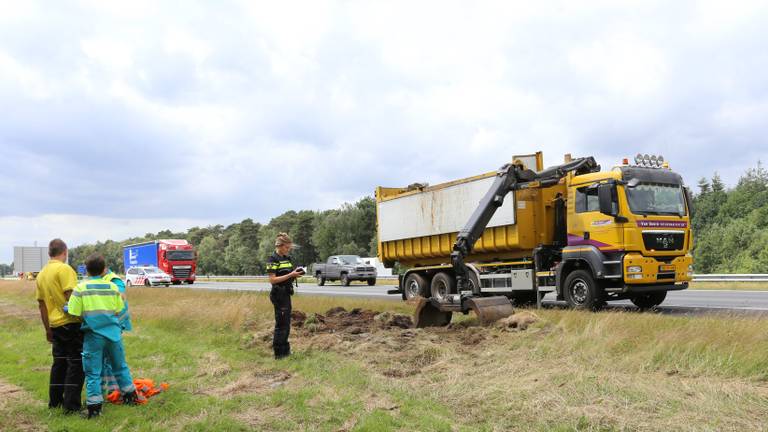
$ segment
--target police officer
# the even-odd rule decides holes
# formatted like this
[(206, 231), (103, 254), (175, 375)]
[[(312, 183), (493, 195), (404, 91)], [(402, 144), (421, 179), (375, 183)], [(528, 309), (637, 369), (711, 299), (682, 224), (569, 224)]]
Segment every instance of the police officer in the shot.
[(300, 269), (296, 269), (291, 260), (289, 254), (293, 247), (292, 241), (286, 233), (279, 233), (275, 241), (275, 252), (267, 259), (267, 271), (272, 288), (270, 294), (270, 299), (275, 309), (275, 327), (273, 341), (274, 354), (276, 359), (280, 359), (290, 355), (290, 345), (288, 341), (290, 330), (291, 308), (291, 295), (293, 295), (293, 281), (305, 273)]

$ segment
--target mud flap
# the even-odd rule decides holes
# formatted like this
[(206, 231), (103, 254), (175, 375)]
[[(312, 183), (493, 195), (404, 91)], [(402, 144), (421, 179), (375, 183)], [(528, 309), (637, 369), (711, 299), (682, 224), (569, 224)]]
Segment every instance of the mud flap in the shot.
[(492, 297), (484, 297), (470, 298), (465, 301), (468, 307), (474, 311), (480, 323), (485, 326), (489, 325), (500, 319), (507, 317), (513, 314), (514, 310), (510, 301), (507, 297), (501, 296), (496, 296)]
[(434, 327), (441, 327), (446, 326), (450, 323), (452, 316), (452, 312), (448, 311), (443, 311), (434, 305), (432, 303), (429, 299), (423, 298), (419, 298), (416, 307), (414, 319), (415, 328)]

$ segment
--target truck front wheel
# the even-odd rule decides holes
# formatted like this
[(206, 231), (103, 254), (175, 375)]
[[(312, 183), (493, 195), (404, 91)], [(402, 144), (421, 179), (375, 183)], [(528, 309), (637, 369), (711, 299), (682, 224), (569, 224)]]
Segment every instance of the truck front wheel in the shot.
[(637, 295), (631, 298), (632, 303), (636, 305), (639, 309), (649, 309), (659, 305), (665, 300), (667, 293), (666, 291), (661, 291), (659, 292), (654, 292), (642, 294)]
[(595, 281), (590, 273), (584, 270), (575, 270), (566, 277), (565, 284), (565, 299), (569, 307), (581, 310), (598, 310), (602, 305), (603, 300), (601, 297), (601, 293)]
[(319, 272), (316, 276), (318, 286), (323, 286), (325, 283), (325, 279)]
[(424, 277), (420, 275), (415, 273), (411, 273), (406, 277), (403, 288), (403, 294), (404, 300), (408, 300), (424, 296), (426, 289), (427, 285), (427, 281)]
[(371, 278), (367, 280), (368, 285), (370, 286), (374, 286), (376, 284), (376, 280), (375, 278)]
[(349, 276), (345, 273), (343, 274), (341, 274), (341, 276), (340, 281), (343, 286), (348, 286), (350, 285), (350, 281)]

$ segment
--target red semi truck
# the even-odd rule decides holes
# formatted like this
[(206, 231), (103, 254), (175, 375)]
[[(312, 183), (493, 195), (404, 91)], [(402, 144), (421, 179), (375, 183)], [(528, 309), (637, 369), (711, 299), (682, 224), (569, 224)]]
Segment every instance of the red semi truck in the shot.
[(180, 284), (184, 282), (191, 284), (196, 280), (196, 270), (197, 254), (192, 245), (185, 240), (166, 239), (124, 246), (124, 264), (126, 272), (133, 267), (154, 266), (171, 276), (172, 284)]

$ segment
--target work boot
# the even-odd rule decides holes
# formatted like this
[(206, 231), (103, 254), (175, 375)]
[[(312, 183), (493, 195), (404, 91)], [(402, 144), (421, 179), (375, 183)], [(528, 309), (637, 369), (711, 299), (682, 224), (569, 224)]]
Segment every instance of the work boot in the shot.
[(128, 405), (138, 405), (139, 403), (138, 397), (136, 392), (135, 390), (128, 393), (123, 394), (122, 399), (123, 404)]
[(89, 419), (96, 417), (99, 417), (101, 414), (102, 404), (94, 404), (92, 405), (87, 405), (87, 412), (83, 412), (82, 415), (84, 418)]

